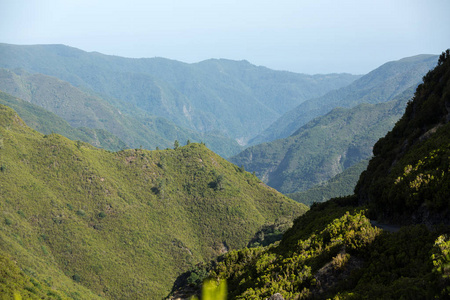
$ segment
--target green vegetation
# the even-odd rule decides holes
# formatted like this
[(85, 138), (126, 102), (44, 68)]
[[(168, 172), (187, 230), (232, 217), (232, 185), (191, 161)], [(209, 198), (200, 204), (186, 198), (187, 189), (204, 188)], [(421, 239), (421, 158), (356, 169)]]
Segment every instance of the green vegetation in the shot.
[(448, 121), (448, 97), (450, 90), (450, 60), (447, 53), (443, 53), (439, 60), (438, 66), (424, 77), (424, 82), (417, 89), (413, 100), (409, 102), (404, 115), (398, 122), (391, 132), (377, 142), (374, 147), (374, 156), (370, 162), (366, 171), (362, 174), (356, 190), (361, 202), (367, 202), (378, 219), (385, 219), (399, 223), (423, 222), (440, 223), (448, 223), (449, 206), (448, 199), (450, 188), (449, 183), (450, 129)]
[[(346, 169), (371, 156), (374, 143), (394, 126), (395, 122), (400, 118), (404, 111), (408, 98), (401, 97), (385, 103), (375, 104), (362, 104), (350, 109), (337, 108), (326, 115), (315, 119), (302, 127), (290, 137), (250, 147), (229, 160), (236, 164), (245, 166), (246, 170), (253, 172), (267, 184), (283, 193), (292, 193), (305, 191), (319, 184), (323, 184)], [(354, 174), (354, 179), (341, 189), (348, 191), (354, 188), (359, 174)], [(340, 188), (337, 194), (331, 194), (332, 197), (340, 196)]]
[(216, 266), (208, 274), (214, 281), (220, 279), (228, 281), (229, 299), (265, 299), (276, 293), (280, 293), (285, 299), (400, 299), (404, 297), (411, 299), (430, 299), (449, 295), (449, 252), (450, 246), (447, 237), (438, 232), (449, 232), (449, 228), (430, 231), (423, 225), (405, 227), (396, 233), (385, 232), (371, 225), (363, 207), (356, 207), (356, 197), (337, 198), (324, 203), (314, 205), (307, 213), (296, 220), (293, 227), (285, 233), (281, 243), (262, 248), (254, 248), (231, 251), (219, 258)]
[[(450, 149), (449, 123), (450, 63), (450, 54), (448, 50), (440, 56), (438, 66), (424, 77), (424, 83), (418, 87), (414, 99), (408, 103), (405, 114), (391, 131), (375, 145), (374, 156), (369, 163), (367, 170), (362, 174), (354, 195), (313, 204), (308, 212), (295, 220), (293, 226), (285, 232), (281, 241), (268, 246), (232, 251), (220, 257), (209, 272), (211, 278), (228, 280), (230, 299), (265, 299), (278, 292), (286, 299), (447, 299), (450, 295), (450, 231), (448, 197), (449, 193)], [(373, 227), (367, 216), (383, 221), (387, 221), (408, 224), (402, 227), (378, 225), (390, 231)]]
[(351, 195), (354, 193), (354, 189), (359, 179), (360, 175), (366, 168), (368, 164), (368, 160), (364, 160), (346, 169), (341, 173), (335, 176), (326, 182), (315, 186), (303, 192), (299, 192), (286, 195), (296, 201), (304, 204), (310, 206), (314, 203), (323, 202), (335, 197), (339, 197)]
[[(0, 254), (11, 258), (32, 279), (47, 285), (66, 297), (76, 299), (94, 299), (98, 297), (155, 299), (167, 295), (174, 279), (188, 268), (211, 259), (225, 250), (243, 248), (260, 227), (283, 216), (291, 219), (303, 213), (307, 208), (268, 188), (255, 176), (238, 168), (207, 149), (204, 145), (194, 143), (175, 149), (152, 151), (137, 149), (127, 150), (114, 153), (96, 148), (86, 143), (75, 142), (56, 134), (43, 135), (28, 128), (15, 112), (6, 106), (0, 105), (0, 135), (4, 141), (0, 152), (0, 165), (5, 167), (0, 173), (0, 206), (2, 213), (0, 232)], [(219, 176), (220, 180), (219, 188), (212, 187), (211, 182), (216, 182)], [(18, 292), (24, 296), (23, 292), (26, 282)]]
[[(215, 283), (217, 282), (213, 280), (207, 280), (203, 283), (202, 292), (202, 300), (226, 300), (227, 298), (227, 288), (226, 281), (219, 281), (219, 284)], [(195, 296), (191, 299), (194, 300), (199, 299)]]
[(433, 55), (419, 55), (395, 61), (388, 62), (360, 78), (347, 86), (329, 92), (321, 97), (309, 100), (302, 103), (295, 108), (286, 113), (259, 135), (250, 141), (249, 144), (253, 145), (278, 139), (288, 137), (305, 124), (317, 117), (326, 114), (336, 107), (345, 107), (350, 108), (362, 103), (368, 103), (375, 104), (389, 101), (401, 96), (410, 99), (413, 94), (415, 88), (425, 74), (436, 65), (437, 56)]
[(21, 271), (15, 262), (8, 257), (0, 253), (0, 299), (28, 299), (68, 299), (68, 297), (61, 293), (52, 289), (48, 282), (41, 282), (37, 280), (32, 276), (25, 274), (30, 270)]
[[(68, 82), (74, 86), (93, 91), (109, 102), (125, 114), (136, 116), (142, 111), (168, 120), (180, 127), (190, 129), (199, 134), (216, 135), (230, 138), (229, 145), (233, 139), (244, 143), (263, 130), (279, 117), (305, 100), (323, 95), (327, 92), (347, 85), (361, 76), (346, 74), (308, 75), (273, 70), (253, 65), (246, 61), (209, 60), (194, 64), (188, 64), (162, 58), (142, 59), (131, 59), (86, 52), (62, 45), (47, 45), (23, 46), (0, 44), (0, 67), (13, 70), (21, 68), (29, 72), (49, 75)], [(195, 138), (188, 136), (169, 137), (160, 135), (172, 142), (176, 139), (182, 141)], [(130, 145), (135, 145), (115, 132), (108, 130)], [(215, 151), (221, 150), (204, 138), (208, 146)]]
[[(125, 143), (115, 136), (104, 130), (100, 129), (93, 129), (84, 127), (76, 128), (73, 127), (60, 117), (40, 107), (12, 96), (1, 91), (0, 92), (0, 104), (2, 104), (10, 107), (17, 111), (21, 118), (32, 128), (44, 134), (57, 133), (65, 136), (71, 139), (86, 142), (98, 147), (114, 151), (124, 149), (127, 147)], [(0, 141), (0, 149), (1, 147), (1, 139)]]
[[(66, 82), (53, 77), (37, 74), (31, 74), (22, 70), (13, 72), (5, 69), (0, 69), (0, 89), (24, 100), (23, 101), (5, 94), (1, 98), (0, 103), (12, 107), (33, 129), (46, 134), (54, 132), (75, 140), (79, 140), (90, 143), (94, 146), (116, 151), (128, 148), (125, 143), (134, 148), (144, 147), (150, 149), (172, 147), (174, 139), (191, 139), (198, 142), (204, 139), (212, 149), (216, 150), (218, 154), (227, 157), (241, 150), (237, 142), (217, 132), (211, 132), (206, 134), (180, 127), (163, 118), (152, 115), (130, 104), (125, 107), (116, 108), (117, 100), (109, 100), (112, 104), (91, 92), (77, 88)], [(124, 108), (131, 113), (126, 114)], [(56, 114), (61, 118), (58, 118), (50, 112)], [(67, 123), (60, 119), (65, 119)]]

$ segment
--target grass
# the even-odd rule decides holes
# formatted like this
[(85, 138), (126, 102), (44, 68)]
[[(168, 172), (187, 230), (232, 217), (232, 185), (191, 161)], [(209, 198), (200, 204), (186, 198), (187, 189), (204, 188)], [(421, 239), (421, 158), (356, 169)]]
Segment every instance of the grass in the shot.
[[(109, 298), (160, 298), (167, 295), (176, 276), (197, 263), (207, 261), (221, 252), (223, 248), (236, 249), (245, 246), (258, 229), (282, 216), (294, 218), (307, 209), (266, 186), (255, 176), (238, 168), (199, 144), (193, 143), (176, 149), (153, 151), (134, 149), (114, 152), (98, 149), (86, 143), (75, 142), (56, 134), (43, 135), (28, 128), (15, 112), (4, 106), (0, 106), (0, 134), (3, 140), (0, 163), (4, 168), (0, 173), (0, 206), (5, 224), (0, 230), (0, 253), (11, 256), (23, 270), (27, 270), (32, 278), (41, 281), (47, 280), (53, 288), (74, 299), (93, 299), (98, 296)], [(212, 186), (220, 176), (220, 189)]]

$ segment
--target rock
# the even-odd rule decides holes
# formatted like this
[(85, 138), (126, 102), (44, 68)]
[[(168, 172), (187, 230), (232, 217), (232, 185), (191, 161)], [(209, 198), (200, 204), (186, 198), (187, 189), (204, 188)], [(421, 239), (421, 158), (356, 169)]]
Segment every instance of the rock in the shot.
[(283, 296), (279, 293), (277, 293), (273, 295), (269, 298), (267, 299), (270, 300), (284, 300)]

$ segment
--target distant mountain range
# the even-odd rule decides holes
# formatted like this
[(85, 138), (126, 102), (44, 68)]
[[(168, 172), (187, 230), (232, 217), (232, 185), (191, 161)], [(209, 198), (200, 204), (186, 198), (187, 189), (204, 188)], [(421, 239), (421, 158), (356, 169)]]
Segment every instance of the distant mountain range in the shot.
[(246, 61), (210, 60), (194, 64), (188, 64), (160, 58), (144, 59), (131, 59), (86, 52), (63, 45), (47, 45), (23, 46), (0, 44), (0, 67), (12, 70), (20, 68), (32, 73), (39, 73), (55, 77), (68, 82), (78, 88), (95, 92), (122, 112), (134, 116), (143, 111), (153, 116), (161, 117), (173, 122), (177, 125), (204, 134), (213, 133), (236, 140), (243, 144), (263, 130), (283, 114), (308, 99), (321, 96), (327, 92), (348, 85), (360, 76), (345, 74), (309, 75), (278, 71), (252, 65)]
[(248, 148), (230, 159), (235, 164), (244, 166), (246, 170), (253, 172), (270, 186), (284, 193), (291, 193), (304, 191), (318, 184), (322, 184), (333, 177), (362, 160), (367, 159), (372, 155), (372, 147), (375, 142), (393, 127), (395, 123), (402, 115), (410, 93), (408, 92), (399, 99), (377, 104), (361, 104), (353, 108), (336, 108), (324, 116), (316, 118), (303, 126), (288, 138), (280, 139), (269, 143), (265, 143)]
[(355, 81), (347, 86), (328, 92), (326, 95), (306, 101), (286, 113), (256, 137), (250, 140), (249, 144), (253, 145), (278, 139), (287, 137), (291, 135), (303, 125), (314, 118), (325, 114), (337, 107), (352, 107), (362, 103), (369, 103), (373, 104), (385, 102), (391, 100), (412, 86), (417, 86), (421, 81), (423, 76), (436, 65), (438, 55), (418, 55), (386, 63)]
[(291, 193), (292, 194), (285, 194), (296, 201), (310, 206), (316, 203), (324, 202), (333, 198), (347, 196), (354, 194), (354, 189), (358, 181), (361, 174), (367, 167), (369, 159), (358, 162), (342, 172), (331, 178), (327, 181), (316, 185), (304, 191)]
[[(79, 89), (66, 82), (53, 77), (41, 74), (32, 74), (22, 70), (12, 71), (5, 69), (0, 69), (0, 89), (19, 98), (36, 105), (56, 114), (65, 120), (74, 128), (84, 127), (83, 131), (103, 130), (123, 141), (118, 145), (104, 145), (100, 142), (93, 145), (111, 150), (118, 150), (128, 147), (153, 149), (157, 147), (162, 149), (172, 147), (176, 139), (183, 144), (188, 140), (192, 142), (204, 142), (216, 149), (219, 154), (226, 157), (229, 153), (233, 153), (242, 149), (236, 141), (214, 133), (204, 134), (178, 126), (164, 118), (150, 115), (136, 108), (133, 114), (124, 113), (114, 106), (100, 97)], [(28, 114), (23, 114), (24, 109), (32, 106), (24, 104), (23, 108), (17, 104), (13, 107), (28, 123), (31, 116), (39, 111), (35, 109), (28, 109)], [(51, 129), (47, 128), (43, 133), (53, 132), (62, 134), (70, 138), (76, 137), (72, 135), (66, 135), (67, 130), (63, 131), (54, 123)], [(90, 143), (91, 139), (83, 136), (76, 138)], [(33, 128), (40, 131), (38, 126), (34, 126), (35, 122), (30, 124)], [(41, 123), (53, 124), (41, 118)], [(131, 110), (132, 104), (127, 110)]]
[(125, 149), (127, 146), (124, 142), (112, 134), (108, 131), (101, 129), (95, 129), (84, 127), (73, 127), (65, 120), (53, 113), (48, 111), (41, 107), (15, 97), (0, 91), (0, 103), (16, 110), (19, 115), (23, 118), (30, 127), (44, 134), (58, 133), (73, 140), (78, 140), (87, 142), (94, 146), (114, 151)]
[[(289, 135), (287, 137), (249, 147), (239, 154), (229, 159), (235, 164), (242, 165), (249, 171), (253, 172), (269, 185), (284, 193), (296, 193), (303, 192), (316, 185), (321, 185), (348, 168), (372, 155), (372, 147), (376, 140), (388, 132), (403, 113), (407, 102), (413, 97), (414, 91), (420, 80), (437, 62), (437, 56), (427, 55), (420, 55), (385, 64), (345, 87), (330, 92), (319, 98), (306, 101), (293, 110), (286, 114), (265, 131), (269, 140), (280, 136)], [(336, 193), (330, 195), (328, 191), (324, 194), (334, 197), (341, 195), (343, 191), (351, 191), (356, 183), (359, 174), (351, 173), (354, 177), (345, 179), (346, 185), (338, 189), (333, 189)], [(314, 201), (319, 200), (316, 189)], [(309, 199), (305, 203), (311, 203), (314, 199)], [(251, 141), (256, 142), (262, 135)], [(341, 107), (354, 107), (347, 110)]]

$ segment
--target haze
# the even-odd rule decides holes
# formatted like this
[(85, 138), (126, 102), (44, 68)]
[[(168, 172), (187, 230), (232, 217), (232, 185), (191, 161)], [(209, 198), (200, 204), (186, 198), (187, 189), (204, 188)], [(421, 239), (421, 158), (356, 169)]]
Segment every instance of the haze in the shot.
[(342, 72), (364, 74), (388, 61), (418, 54), (438, 54), (450, 46), (450, 17), (450, 0), (416, 1), (385, 0), (377, 1), (337, 1), (333, 0), (307, 1), (267, 1), (263, 0), (239, 1), (170, 0), (162, 1), (101, 1), (89, 0), (67, 1), (45, 0), (0, 0), (0, 42), (14, 44), (64, 44), (85, 50), (128, 57), (163, 57), (191, 63), (211, 58), (244, 59), (256, 64), (279, 70), (287, 70), (307, 74)]

